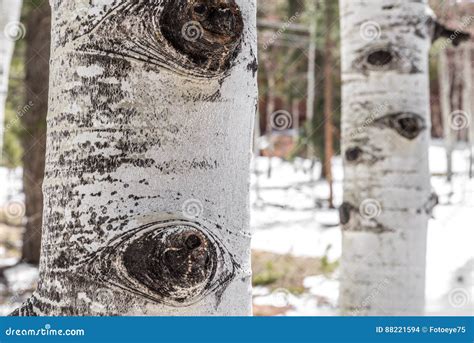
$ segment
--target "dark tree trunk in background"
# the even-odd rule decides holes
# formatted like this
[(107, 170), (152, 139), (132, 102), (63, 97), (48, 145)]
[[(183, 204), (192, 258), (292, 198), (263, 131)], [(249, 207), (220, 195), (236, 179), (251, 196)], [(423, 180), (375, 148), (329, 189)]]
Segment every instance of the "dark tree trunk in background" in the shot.
[(332, 166), (331, 164), (334, 153), (333, 140), (333, 126), (332, 122), (333, 112), (333, 58), (332, 54), (333, 44), (331, 34), (334, 23), (333, 18), (333, 0), (326, 0), (326, 20), (326, 37), (324, 53), (324, 114), (325, 122), (324, 126), (325, 130), (325, 147), (324, 145), (325, 153), (324, 174), (329, 186), (329, 207), (333, 209), (333, 189)]
[(305, 0), (288, 0), (288, 13), (289, 17), (299, 14), (300, 14), (304, 11), (305, 7)]
[(46, 121), (48, 98), (48, 84), (49, 68), (51, 15), (48, 1), (43, 1), (41, 5), (32, 9), (28, 15), (26, 40), (27, 46), (25, 59), (26, 77), (25, 83), (26, 93), (25, 111), (22, 120), (24, 131), (22, 142), (24, 149), (24, 174), (23, 178), (25, 195), (26, 217), (26, 227), (23, 239), (22, 260), (27, 263), (38, 264), (40, 253), (43, 202), (42, 185), (44, 175), (46, 136)]

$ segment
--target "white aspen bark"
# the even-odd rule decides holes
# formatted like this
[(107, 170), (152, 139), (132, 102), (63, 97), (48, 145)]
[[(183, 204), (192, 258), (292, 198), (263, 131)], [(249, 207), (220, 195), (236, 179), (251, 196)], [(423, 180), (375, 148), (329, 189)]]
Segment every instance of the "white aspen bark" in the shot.
[(423, 313), (424, 303), (426, 240), (427, 225), (431, 210), (428, 154), (430, 130), (428, 59), (433, 22), (427, 11), (427, 1), (369, 0), (342, 0), (340, 5), (342, 45), (343, 112), (342, 125), (344, 168), (344, 202), (340, 209), (341, 222), (343, 226), (341, 269), (340, 307), (343, 314), (356, 315), (415, 315)]
[(474, 141), (474, 101), (472, 100), (473, 88), (473, 80), (472, 55), (472, 50), (473, 46), (471, 41), (464, 48), (464, 81), (463, 106), (465, 113), (467, 116), (466, 120), (468, 124), (469, 146), (470, 155), (469, 172), (469, 177), (473, 179), (474, 173), (473, 167), (474, 157), (473, 149)]
[(44, 188), (45, 202), (40, 279), (37, 292), (13, 315), (251, 315), (250, 233), (249, 228), (249, 173), (253, 122), (256, 105), (256, 1), (113, 0), (81, 1), (52, 0), (52, 49), (46, 166)]
[(19, 22), (20, 18), (22, 4), (22, 0), (0, 0), (0, 160), (1, 162), (3, 149), (4, 127), (6, 100), (8, 88), (9, 71), (14, 48), (14, 42), (19, 39), (23, 38), (25, 33), (24, 28)]
[(450, 73), (450, 67), (446, 49), (442, 49), (439, 56), (438, 69), (439, 76), (440, 98), (441, 111), (443, 120), (444, 142), (445, 143), (447, 167), (446, 173), (448, 182), (452, 180), (452, 152), (454, 148), (454, 138), (451, 126), (451, 93), (452, 83)]
[(463, 57), (463, 47), (461, 46), (453, 49), (454, 54), (453, 58), (454, 62), (453, 71), (454, 77), (451, 104), (454, 111), (450, 114), (450, 123), (453, 133), (453, 149), (455, 149), (458, 142), (466, 139), (466, 128), (467, 126), (464, 120), (459, 121), (459, 119), (466, 119), (463, 110), (463, 91), (465, 74), (463, 74), (464, 70)]
[(298, 99), (293, 99), (292, 102), (292, 120), (293, 126), (292, 133), (294, 142), (298, 142), (299, 136), (300, 125), (299, 122), (300, 113), (299, 108), (300, 100)]
[[(464, 117), (465, 125), (464, 125), (466, 133), (465, 137), (469, 145), (472, 141), (471, 130), (472, 123), (471, 121), (472, 93), (473, 95), (472, 86), (472, 71), (471, 50), (471, 46), (470, 42), (463, 46), (462, 57), (462, 82), (462, 116)], [(469, 167), (469, 172), (470, 178), (472, 175), (472, 171)]]
[(273, 133), (274, 125), (273, 118), (275, 111), (275, 95), (274, 93), (276, 89), (275, 74), (275, 68), (274, 64), (272, 60), (273, 56), (269, 56), (265, 61), (267, 77), (267, 86), (268, 84), (267, 92), (266, 115), (266, 134), (267, 144), (268, 162), (267, 177), (271, 179), (272, 171), (272, 160), (274, 153)]

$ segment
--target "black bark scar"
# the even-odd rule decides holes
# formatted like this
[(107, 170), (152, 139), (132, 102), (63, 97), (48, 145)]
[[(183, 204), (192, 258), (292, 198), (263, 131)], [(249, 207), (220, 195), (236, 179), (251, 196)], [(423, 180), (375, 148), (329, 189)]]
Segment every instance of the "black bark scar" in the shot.
[(128, 291), (169, 306), (182, 307), (192, 305), (210, 294), (214, 294), (219, 298), (234, 277), (239, 266), (220, 240), (208, 230), (197, 223), (184, 220), (170, 220), (166, 221), (150, 223), (131, 231), (115, 240), (105, 248), (98, 252), (87, 261), (89, 273), (107, 285)]
[(219, 72), (229, 69), (231, 61), (236, 55), (240, 49), (241, 38), (243, 30), (243, 20), (239, 9), (234, 0), (175, 0), (166, 2), (160, 21), (161, 32), (166, 39), (176, 50), (185, 55), (199, 67), (214, 72)]
[(94, 18), (81, 18), (81, 30), (71, 37), (72, 33), (66, 33), (62, 45), (66, 45), (70, 39), (76, 42), (75, 50), (81, 53), (131, 59), (144, 64), (146, 69), (153, 70), (167, 69), (181, 75), (202, 78), (220, 78), (226, 75), (241, 48), (244, 25), (242, 15), (234, 0), (124, 0), (105, 8), (101, 15)]
[(417, 138), (420, 134), (423, 131), (427, 128), (424, 119), (419, 115), (415, 113), (407, 112), (397, 112), (385, 116), (374, 121), (374, 125), (377, 125), (381, 127), (386, 127), (390, 128), (394, 130), (400, 135), (410, 140)]
[(363, 150), (359, 147), (354, 147), (346, 150), (345, 155), (346, 160), (350, 162), (353, 162), (359, 159), (359, 158), (363, 152)]
[[(170, 298), (175, 294), (194, 287), (205, 282), (215, 271), (216, 258), (215, 249), (210, 241), (201, 233), (194, 229), (184, 229), (164, 237), (151, 232), (132, 242), (124, 252), (123, 259), (124, 265), (130, 275), (154, 292)], [(179, 296), (176, 300), (185, 302), (184, 293), (183, 297)]]
[(417, 65), (419, 62), (410, 49), (405, 47), (395, 45), (390, 43), (388, 44), (382, 43), (384, 44), (370, 45), (361, 49), (357, 53), (358, 57), (353, 62), (353, 68), (367, 75), (370, 71), (396, 71), (405, 74), (415, 74), (421, 72)]
[(376, 51), (370, 53), (367, 58), (367, 62), (372, 65), (377, 66), (383, 66), (389, 64), (393, 59), (393, 57), (390, 51), (384, 50), (374, 50)]
[(349, 223), (351, 217), (351, 213), (355, 208), (353, 205), (347, 202), (345, 202), (340, 206), (339, 211), (340, 223), (343, 225), (345, 225)]

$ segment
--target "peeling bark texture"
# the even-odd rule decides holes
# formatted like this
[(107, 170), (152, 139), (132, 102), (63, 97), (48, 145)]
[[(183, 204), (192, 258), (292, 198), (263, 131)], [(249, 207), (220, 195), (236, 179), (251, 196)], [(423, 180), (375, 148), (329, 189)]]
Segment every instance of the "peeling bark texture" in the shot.
[(37, 291), (14, 315), (251, 315), (250, 237), (248, 193), (252, 130), (257, 93), (254, 65), (256, 60), (256, 10), (254, 1), (176, 1), (172, 0), (98, 1), (52, 1), (52, 49), (45, 181), (43, 186), (45, 201), (40, 279)]
[(0, 0), (0, 161), (1, 161), (3, 149), (4, 124), (5, 116), (5, 110), (8, 87), (9, 73), (12, 55), (13, 55), (14, 44), (15, 40), (20, 39), (24, 33), (19, 22), (21, 10), (22, 2), (21, 0)]
[(431, 43), (433, 22), (429, 14), (427, 1), (370, 0), (341, 0), (341, 10), (343, 109), (342, 127), (345, 177), (344, 184), (344, 203), (340, 210), (341, 223), (343, 227), (340, 300), (342, 315), (416, 315), (423, 313), (424, 303), (426, 238), (429, 215), (426, 206), (431, 194), (428, 154), (430, 125), (428, 67), (428, 54)]

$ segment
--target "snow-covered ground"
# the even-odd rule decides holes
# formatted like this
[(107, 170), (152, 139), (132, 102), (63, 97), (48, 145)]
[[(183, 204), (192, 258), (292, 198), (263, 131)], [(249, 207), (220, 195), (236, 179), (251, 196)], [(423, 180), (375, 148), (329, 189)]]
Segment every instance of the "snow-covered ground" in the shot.
[[(316, 167), (311, 175), (309, 162), (298, 160), (293, 164), (273, 158), (271, 179), (267, 177), (269, 158), (258, 158), (255, 169), (259, 171), (259, 177), (253, 176), (252, 181), (252, 214), (253, 239), (252, 248), (282, 254), (288, 253), (299, 256), (328, 257), (330, 261), (338, 260), (341, 253), (341, 236), (337, 211), (324, 208), (324, 201), (328, 196), (328, 188), (324, 181), (310, 182), (317, 179), (320, 167)], [(453, 160), (455, 176), (451, 185), (446, 180), (446, 158), (444, 148), (436, 143), (430, 148), (430, 159), (433, 188), (439, 196), (440, 205), (435, 208), (434, 217), (429, 223), (428, 238), (426, 292), (426, 315), (474, 315), (473, 299), (474, 243), (474, 180), (469, 180), (468, 171), (469, 152), (465, 150), (455, 151)], [(337, 272), (328, 278), (324, 276), (308, 277), (304, 282), (308, 292), (299, 297), (278, 290), (273, 293), (260, 288), (255, 301), (259, 305), (281, 306), (282, 293), (286, 301), (285, 305), (294, 308), (286, 314), (293, 315), (330, 315), (337, 314), (338, 277)], [(335, 204), (341, 204), (343, 175), (341, 160), (337, 158), (333, 160)], [(320, 203), (322, 208), (312, 209)], [(327, 300), (318, 303), (317, 299)]]
[(0, 207), (4, 206), (8, 201), (17, 200), (23, 200), (22, 189), (22, 170), (19, 168), (13, 170), (1, 167), (0, 168)]
[[(271, 178), (268, 177), (270, 159), (260, 157), (254, 161), (254, 170), (258, 170), (258, 176), (254, 173), (252, 177), (252, 212), (251, 221), (254, 234), (252, 244), (253, 249), (281, 254), (292, 254), (296, 256), (325, 257), (331, 262), (339, 259), (341, 252), (341, 237), (337, 210), (328, 210), (326, 201), (329, 191), (325, 181), (319, 181), (320, 165), (311, 166), (311, 161), (298, 159), (290, 163), (275, 158), (271, 160)], [(428, 235), (427, 276), (426, 297), (427, 301), (426, 314), (431, 315), (473, 315), (474, 258), (473, 254), (474, 226), (471, 222), (474, 218), (474, 180), (469, 180), (467, 173), (469, 153), (465, 149), (454, 152), (454, 170), (456, 174), (451, 185), (445, 180), (446, 160), (443, 147), (435, 144), (431, 147), (430, 154), (433, 187), (439, 196), (440, 204), (434, 211), (434, 218), (430, 221)], [(287, 315), (337, 315), (338, 270), (331, 275), (307, 277), (303, 282), (306, 290), (303, 294), (296, 296), (283, 289), (272, 291), (264, 287), (256, 287), (254, 291), (255, 305), (281, 307), (288, 307)], [(8, 201), (21, 199), (21, 171), (7, 172), (0, 168), (0, 207)], [(24, 288), (30, 287), (38, 275), (34, 269), (20, 265), (5, 274), (12, 292), (20, 294)], [(342, 161), (336, 157), (333, 162), (335, 205), (342, 203)], [(0, 314), (5, 314), (21, 299), (13, 297), (8, 304), (0, 307)], [(0, 265), (8, 265), (13, 261), (0, 260)]]

